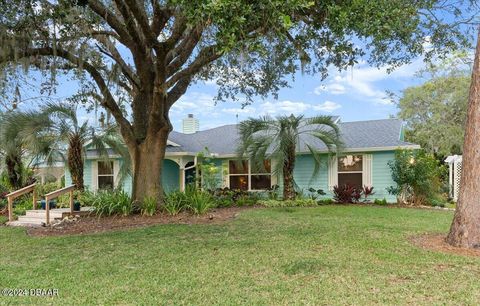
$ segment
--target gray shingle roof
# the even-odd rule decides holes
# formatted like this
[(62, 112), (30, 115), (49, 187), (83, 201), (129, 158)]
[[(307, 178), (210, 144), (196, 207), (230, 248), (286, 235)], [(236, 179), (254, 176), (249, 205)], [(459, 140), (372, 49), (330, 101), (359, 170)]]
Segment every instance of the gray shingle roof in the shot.
[[(402, 121), (398, 119), (384, 119), (382, 120), (375, 120), (351, 122), (339, 122), (338, 124), (346, 150), (353, 149), (383, 148), (388, 147), (394, 149), (401, 146), (414, 146), (414, 144), (399, 140), (402, 127)], [(199, 152), (207, 148), (210, 152), (220, 154), (234, 154), (237, 147), (239, 138), (237, 124), (226, 125), (211, 129), (197, 132), (193, 134), (185, 134), (173, 131), (170, 135), (169, 140), (181, 146), (179, 147), (168, 147), (166, 152)], [(309, 152), (304, 143), (312, 144), (319, 150), (327, 150), (326, 146), (318, 140), (310, 138), (305, 134), (300, 141), (300, 152)]]

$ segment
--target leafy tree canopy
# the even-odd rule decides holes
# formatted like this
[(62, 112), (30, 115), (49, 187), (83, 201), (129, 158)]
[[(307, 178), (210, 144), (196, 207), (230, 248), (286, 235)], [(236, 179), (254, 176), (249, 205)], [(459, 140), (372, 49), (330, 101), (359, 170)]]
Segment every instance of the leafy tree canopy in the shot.
[(398, 101), (399, 112), (398, 116), (407, 122), (406, 140), (417, 143), (430, 152), (443, 156), (451, 154), (461, 154), (463, 150), (463, 143), (468, 100), (468, 92), (471, 80), (471, 66), (468, 62), (469, 54), (458, 54), (458, 55), (435, 66), (430, 66), (420, 73), (428, 78), (426, 82), (418, 86), (412, 86), (403, 91), (403, 95)]
[(167, 138), (172, 126), (169, 117), (169, 109), (187, 90), (192, 83), (201, 80), (215, 80), (218, 85), (218, 99), (241, 99), (244, 104), (250, 102), (255, 95), (266, 97), (287, 85), (286, 76), (293, 76), (298, 71), (326, 76), (328, 67), (334, 66), (343, 69), (356, 63), (359, 58), (367, 59), (370, 64), (398, 66), (421, 54), (442, 54), (469, 44), (469, 39), (466, 24), (471, 23), (478, 12), (476, 1), (440, 0), (395, 1), (389, 0), (362, 0), (346, 1), (324, 0), (278, 0), (258, 1), (236, 0), (12, 0), (0, 2), (0, 70), (3, 74), (0, 83), (4, 95), (8, 96), (16, 93), (20, 78), (33, 72), (43, 74), (43, 85), (48, 91), (57, 86), (57, 76), (63, 72), (81, 82), (79, 93), (74, 97), (85, 103), (97, 103), (106, 108), (118, 124), (133, 163), (133, 192), (135, 200), (145, 196), (162, 197), (160, 160), (164, 157)]

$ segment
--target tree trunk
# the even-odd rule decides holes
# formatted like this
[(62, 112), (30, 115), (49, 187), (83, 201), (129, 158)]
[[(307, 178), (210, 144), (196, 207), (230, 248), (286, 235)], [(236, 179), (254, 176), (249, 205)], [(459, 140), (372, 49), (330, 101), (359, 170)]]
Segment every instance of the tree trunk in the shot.
[(295, 151), (293, 148), (293, 153), (290, 153), (285, 162), (284, 160), (283, 171), (283, 184), (284, 182), (283, 196), (284, 200), (295, 200), (295, 194), (294, 181), (293, 172), (295, 164)]
[(163, 203), (164, 195), (161, 180), (163, 162), (165, 155), (166, 144), (170, 130), (166, 128), (160, 130), (156, 135), (148, 135), (142, 143), (129, 148), (132, 164), (133, 181), (132, 184), (132, 199), (138, 203), (142, 203), (145, 197), (154, 197), (157, 201), (157, 208), (160, 208)]
[(73, 135), (69, 140), (69, 145), (67, 155), (67, 161), (72, 180), (72, 182), (76, 187), (79, 191), (84, 189), (84, 176), (83, 169), (84, 165), (83, 154), (83, 143), (81, 139), (80, 135)]
[(23, 166), (22, 163), (21, 158), (22, 157), (10, 154), (6, 156), (5, 161), (7, 168), (7, 172), (8, 180), (10, 184), (14, 189), (18, 189), (22, 187), (22, 170)]
[(460, 190), (457, 206), (454, 217), (447, 240), (451, 245), (461, 247), (476, 248), (480, 247), (480, 61), (480, 31), (477, 39), (477, 43), (475, 59), (472, 76), (472, 82), (470, 87), (467, 118), (464, 145), (463, 160)]

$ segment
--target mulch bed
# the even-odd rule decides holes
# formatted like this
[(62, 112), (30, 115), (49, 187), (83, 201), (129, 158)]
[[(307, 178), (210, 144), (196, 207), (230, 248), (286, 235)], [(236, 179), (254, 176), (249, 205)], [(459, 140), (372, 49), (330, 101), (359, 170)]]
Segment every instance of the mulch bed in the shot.
[(120, 216), (99, 217), (95, 216), (83, 216), (76, 221), (69, 222), (65, 222), (59, 225), (51, 227), (41, 227), (29, 228), (27, 231), (28, 235), (41, 237), (50, 236), (79, 235), (97, 233), (126, 229), (143, 227), (160, 224), (216, 224), (231, 220), (238, 216), (239, 213), (248, 209), (252, 209), (254, 207), (230, 207), (228, 208), (219, 208), (211, 210), (206, 215), (197, 216), (187, 213), (181, 213), (175, 216), (168, 215), (163, 213), (148, 217), (140, 215)]
[(410, 237), (410, 241), (415, 245), (424, 249), (429, 250), (455, 254), (455, 255), (472, 256), (476, 257), (480, 256), (480, 249), (476, 249), (462, 248), (452, 246), (446, 242), (446, 238), (445, 234), (422, 234), (424, 235)]

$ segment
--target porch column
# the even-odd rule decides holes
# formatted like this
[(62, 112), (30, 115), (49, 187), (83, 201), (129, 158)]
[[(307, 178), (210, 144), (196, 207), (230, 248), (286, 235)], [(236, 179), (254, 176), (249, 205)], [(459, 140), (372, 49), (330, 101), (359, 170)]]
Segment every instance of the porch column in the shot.
[(179, 172), (179, 177), (180, 183), (179, 181), (180, 191), (183, 192), (185, 191), (185, 169), (184, 167), (180, 167), (179, 169), (180, 173)]

